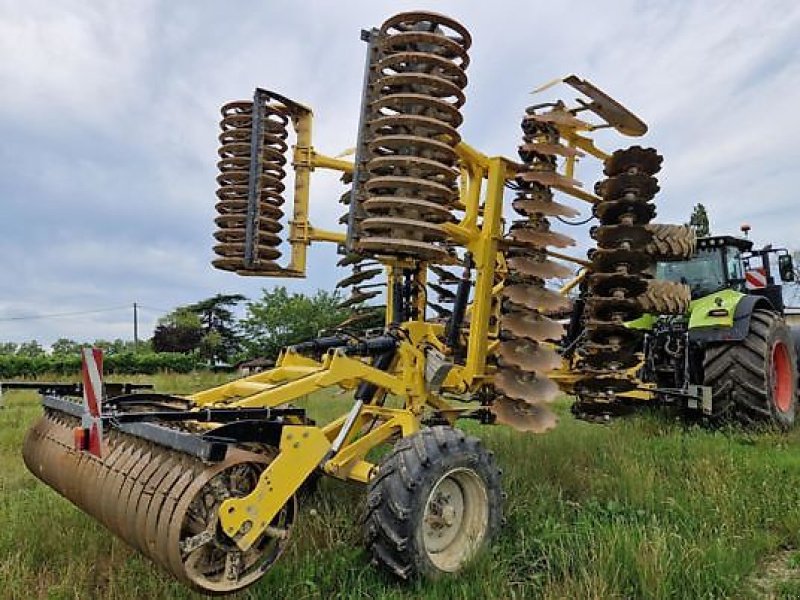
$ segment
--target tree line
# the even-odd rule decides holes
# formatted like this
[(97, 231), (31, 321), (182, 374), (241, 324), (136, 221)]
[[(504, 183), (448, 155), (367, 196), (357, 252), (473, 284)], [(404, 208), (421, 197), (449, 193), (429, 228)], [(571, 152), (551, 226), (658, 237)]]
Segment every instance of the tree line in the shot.
[[(241, 294), (219, 294), (187, 305), (179, 306), (158, 320), (151, 337), (136, 344), (130, 340), (96, 340), (92, 342), (60, 338), (53, 343), (48, 351), (36, 340), (20, 343), (0, 342), (0, 377), (35, 376), (44, 373), (73, 373), (79, 369), (81, 347), (98, 347), (104, 349), (106, 370), (111, 373), (150, 373), (162, 370), (185, 372), (198, 368), (232, 364), (254, 358), (275, 359), (283, 347), (312, 338), (321, 331), (333, 328), (347, 318), (351, 309), (341, 309), (339, 293), (320, 290), (310, 295), (290, 292), (283, 286), (263, 290), (260, 298), (251, 301)], [(237, 318), (236, 311), (243, 306), (243, 317)]]

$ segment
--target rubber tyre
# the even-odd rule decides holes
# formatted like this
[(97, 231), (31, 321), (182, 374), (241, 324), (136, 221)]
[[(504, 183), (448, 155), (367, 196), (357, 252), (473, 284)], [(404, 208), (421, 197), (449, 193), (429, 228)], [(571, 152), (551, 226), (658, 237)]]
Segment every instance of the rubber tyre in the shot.
[(691, 289), (683, 283), (654, 279), (647, 282), (648, 286), (646, 291), (637, 298), (638, 303), (645, 312), (658, 315), (673, 315), (684, 314), (688, 312), (691, 299)]
[(745, 339), (739, 342), (710, 344), (706, 349), (703, 364), (705, 384), (713, 388), (713, 410), (712, 421), (718, 424), (735, 420), (747, 425), (772, 425), (787, 430), (795, 424), (797, 408), (797, 358), (789, 329), (782, 317), (768, 310), (758, 309), (753, 312), (748, 333)]
[[(478, 552), (489, 545), (499, 532), (503, 518), (503, 494), (500, 481), (501, 475), (491, 452), (486, 450), (479, 439), (467, 436), (460, 430), (447, 426), (436, 426), (399, 440), (390, 453), (381, 461), (377, 474), (370, 483), (364, 520), (365, 542), (373, 563), (400, 579), (435, 578), (458, 571)], [(469, 514), (480, 517), (481, 536), (469, 537), (461, 552), (457, 540), (463, 536), (457, 536), (451, 545), (454, 552), (442, 551), (441, 556), (459, 555), (458, 564), (442, 566), (440, 557), (433, 558), (426, 545), (426, 509), (438, 496), (442, 481), (451, 479), (455, 474), (468, 478), (469, 484), (461, 488), (465, 522)], [(466, 489), (473, 490), (482, 489), (477, 502), (467, 500)]]
[(653, 234), (652, 240), (646, 245), (644, 251), (657, 261), (675, 261), (686, 260), (692, 257), (696, 250), (697, 239), (694, 231), (690, 226), (659, 224), (647, 224), (646, 229)]

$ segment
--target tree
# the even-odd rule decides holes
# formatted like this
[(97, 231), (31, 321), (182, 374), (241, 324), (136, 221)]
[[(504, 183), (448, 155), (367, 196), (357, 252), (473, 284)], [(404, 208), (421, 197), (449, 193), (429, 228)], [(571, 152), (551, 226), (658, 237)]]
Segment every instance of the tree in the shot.
[(200, 318), (193, 312), (186, 307), (179, 307), (159, 320), (154, 331), (151, 343), (155, 352), (175, 352), (188, 353), (198, 350), (204, 335)]
[[(131, 340), (125, 340), (118, 338), (111, 341), (100, 339), (95, 340), (91, 345), (92, 347), (102, 349), (105, 355), (119, 354), (131, 352), (135, 352), (137, 350), (135, 342)], [(140, 342), (140, 346), (139, 350), (148, 350), (146, 342)], [(145, 344), (145, 348), (141, 348), (142, 344)], [(88, 346), (91, 344), (83, 344)]]
[(20, 343), (16, 351), (16, 355), (33, 358), (43, 356), (46, 354), (44, 348), (35, 340)]
[(706, 209), (702, 203), (698, 203), (694, 207), (689, 220), (687, 224), (693, 227), (698, 237), (705, 237), (711, 235), (709, 218)]
[(332, 293), (320, 290), (310, 297), (300, 293), (291, 294), (282, 286), (269, 291), (264, 289), (262, 299), (247, 304), (246, 316), (241, 323), (245, 338), (246, 353), (250, 357), (276, 358), (283, 347), (316, 337), (321, 330), (331, 328), (344, 320), (350, 311), (336, 307), (341, 300), (336, 292)]
[(187, 306), (186, 309), (194, 313), (199, 317), (204, 333), (204, 338), (200, 348), (201, 356), (213, 362), (217, 360), (227, 361), (239, 349), (241, 342), (234, 314), (231, 309), (247, 298), (240, 294), (218, 294), (212, 297)]
[(51, 351), (53, 355), (62, 356), (80, 354), (80, 350), (85, 344), (81, 344), (73, 340), (66, 338), (58, 338), (51, 346)]
[(15, 342), (0, 342), (0, 355), (12, 355), (16, 354), (18, 346)]

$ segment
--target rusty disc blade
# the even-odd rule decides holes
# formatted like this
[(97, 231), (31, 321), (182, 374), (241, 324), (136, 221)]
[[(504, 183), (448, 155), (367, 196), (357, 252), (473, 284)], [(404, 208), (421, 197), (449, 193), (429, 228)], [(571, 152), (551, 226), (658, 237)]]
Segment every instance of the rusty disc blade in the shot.
[(342, 288), (357, 284), (370, 279), (383, 272), (381, 268), (377, 268), (375, 269), (369, 269), (361, 271), (357, 271), (337, 283), (337, 288)]
[[(378, 311), (374, 310), (370, 310), (362, 313), (357, 312), (353, 314), (346, 319), (340, 323), (336, 325), (336, 328), (345, 328), (368, 320), (378, 315)], [(380, 307), (368, 307), (371, 309)]]
[(519, 337), (526, 338), (537, 341), (543, 341), (547, 340), (558, 341), (564, 334), (564, 327), (559, 323), (548, 318), (531, 311), (521, 311), (508, 314), (502, 316), (501, 321), (501, 330), (515, 337)]
[(544, 143), (526, 143), (519, 146), (519, 156), (525, 162), (531, 162), (536, 155), (571, 157), (581, 157), (585, 155), (577, 149), (560, 144)]
[(613, 248), (621, 246), (624, 244), (630, 249), (635, 249), (642, 248), (652, 240), (652, 233), (646, 229), (643, 225), (621, 225), (602, 225), (593, 229), (591, 233), (592, 237), (598, 242), (598, 246), (605, 248)]
[(519, 225), (516, 224), (509, 229), (509, 236), (512, 240), (543, 247), (550, 246), (558, 248), (565, 248), (575, 245), (575, 240), (569, 236), (556, 232), (528, 227), (523, 224)]
[(572, 275), (572, 269), (565, 265), (547, 259), (541, 260), (532, 257), (519, 256), (507, 259), (508, 268), (512, 272), (531, 277), (537, 277), (545, 279), (550, 278), (564, 278)]
[(447, 249), (433, 243), (406, 239), (400, 239), (389, 237), (370, 237), (368, 238), (361, 238), (358, 242), (358, 246), (362, 251), (377, 255), (391, 256), (396, 255), (413, 257), (422, 260), (427, 260), (439, 262), (445, 261), (448, 257)]
[(517, 173), (517, 178), (525, 182), (533, 182), (549, 187), (556, 186), (574, 188), (582, 188), (582, 183), (575, 179), (567, 177), (555, 171), (547, 170), (524, 170)]
[(582, 362), (592, 367), (606, 369), (623, 370), (631, 368), (637, 365), (640, 361), (639, 356), (634, 352), (628, 352), (627, 349), (620, 349), (616, 347), (590, 343), (585, 343), (581, 348), (579, 353), (581, 357)]
[(371, 299), (381, 294), (381, 292), (379, 291), (364, 292), (356, 289), (352, 295), (337, 306), (340, 308), (345, 308), (356, 305)]
[(635, 298), (622, 299), (617, 298), (591, 297), (587, 299), (586, 308), (587, 315), (593, 320), (619, 324), (639, 318), (644, 313), (638, 302)]
[(661, 169), (663, 158), (654, 148), (643, 148), (639, 146), (633, 146), (629, 148), (615, 151), (609, 159), (605, 162), (604, 169), (604, 173), (608, 176), (613, 176), (634, 171), (653, 175)]
[(615, 348), (626, 348), (633, 352), (641, 350), (642, 339), (644, 334), (641, 330), (633, 329), (616, 323), (601, 321), (590, 320), (586, 321), (585, 326), (586, 336), (588, 341), (596, 344), (612, 346)]
[(428, 286), (438, 294), (439, 301), (452, 302), (455, 300), (456, 294), (452, 291), (440, 285), (433, 283), (428, 283)]
[(635, 198), (643, 202), (650, 200), (660, 189), (657, 181), (654, 177), (644, 174), (620, 174), (597, 183), (595, 191), (599, 195), (606, 200), (616, 200), (625, 197)]
[(505, 397), (498, 397), (490, 407), (491, 412), (495, 415), (497, 423), (509, 426), (518, 431), (536, 433), (542, 433), (555, 427), (557, 423), (557, 416), (546, 407), (532, 405)]
[(435, 311), (440, 318), (448, 318), (453, 315), (451, 310), (442, 306), (432, 302), (428, 302), (427, 305)]
[(626, 298), (638, 296), (646, 291), (647, 287), (647, 281), (638, 275), (632, 275), (621, 273), (594, 273), (589, 276), (589, 286), (592, 296), (609, 297), (621, 297)]
[(613, 201), (605, 201), (595, 205), (593, 210), (594, 214), (599, 220), (602, 225), (612, 225), (621, 223), (624, 219), (634, 224), (642, 225), (647, 223), (656, 216), (656, 209), (653, 204), (641, 202), (637, 199), (621, 199)]
[(350, 266), (361, 262), (367, 258), (362, 255), (357, 253), (348, 253), (337, 262), (337, 266), (342, 267)]
[(558, 385), (550, 379), (539, 377), (532, 373), (528, 373), (512, 368), (500, 368), (494, 378), (494, 386), (505, 396), (532, 404), (550, 402), (558, 396), (559, 392)]
[(540, 310), (547, 311), (568, 308), (571, 300), (555, 291), (540, 287), (535, 285), (523, 284), (513, 284), (504, 288), (502, 296), (514, 304), (533, 310)]
[(521, 197), (514, 200), (512, 204), (514, 210), (526, 216), (537, 214), (548, 216), (560, 216), (570, 218), (578, 216), (581, 212), (571, 207), (551, 200), (539, 200)]
[(542, 376), (561, 365), (561, 357), (557, 352), (538, 343), (525, 338), (502, 341), (499, 345), (498, 352), (498, 359), (500, 366), (505, 367), (510, 366), (529, 373), (535, 373)]
[(631, 274), (641, 272), (651, 265), (653, 261), (650, 256), (641, 251), (635, 251), (623, 249), (597, 249), (591, 252), (590, 259), (594, 270), (600, 272), (625, 272)]
[(571, 114), (564, 111), (553, 111), (551, 112), (536, 114), (527, 113), (526, 118), (538, 122), (552, 124), (558, 126), (580, 129), (590, 129), (590, 124), (575, 117)]
[(458, 276), (447, 270), (443, 268), (436, 265), (429, 265), (429, 269), (435, 273), (439, 279), (439, 284), (458, 284), (461, 280)]

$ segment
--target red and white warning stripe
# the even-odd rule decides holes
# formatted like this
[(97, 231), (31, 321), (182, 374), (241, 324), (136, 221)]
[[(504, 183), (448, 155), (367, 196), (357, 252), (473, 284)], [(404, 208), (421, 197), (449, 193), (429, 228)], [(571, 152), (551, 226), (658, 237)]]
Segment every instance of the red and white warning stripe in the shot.
[(765, 268), (759, 267), (747, 271), (745, 272), (746, 285), (748, 289), (759, 289), (767, 286), (767, 277)]
[(103, 357), (102, 350), (95, 348), (83, 348), (82, 353), (82, 374), (84, 413), (82, 419), (82, 427), (80, 432), (76, 431), (76, 447), (100, 457), (102, 444), (102, 422), (101, 418), (102, 401), (104, 394), (102, 374), (103, 370)]

